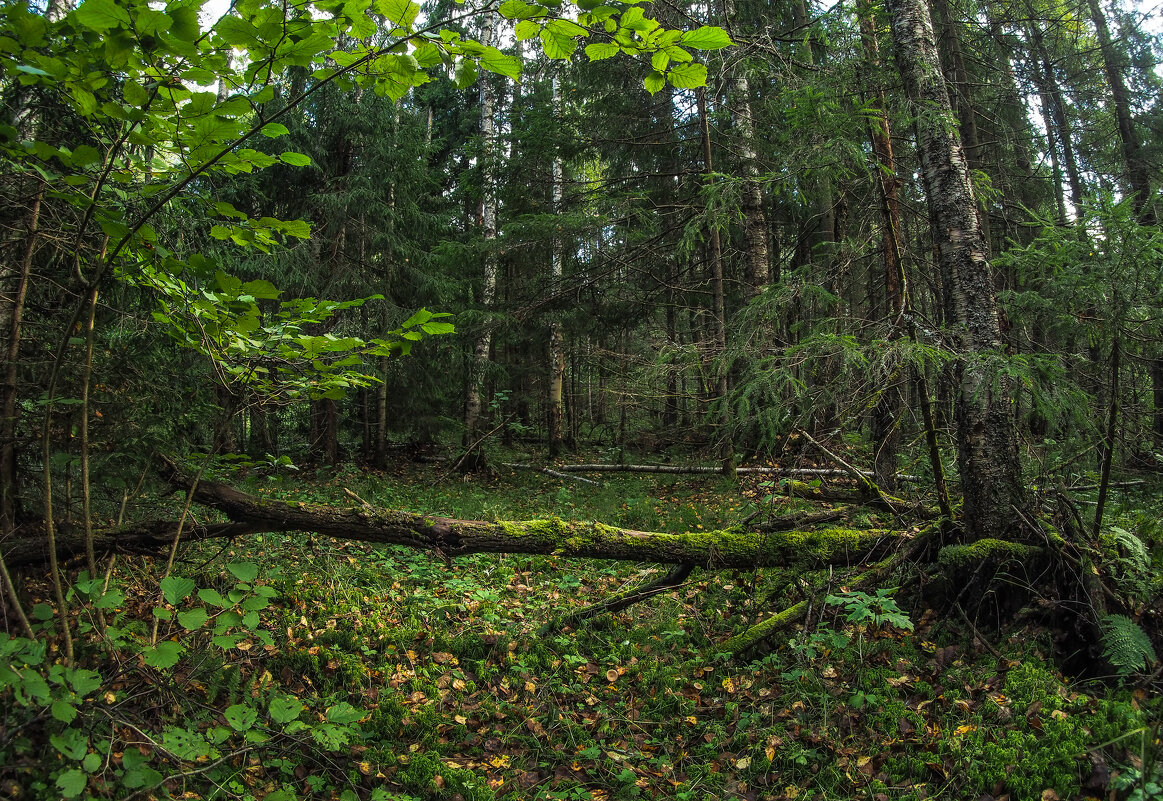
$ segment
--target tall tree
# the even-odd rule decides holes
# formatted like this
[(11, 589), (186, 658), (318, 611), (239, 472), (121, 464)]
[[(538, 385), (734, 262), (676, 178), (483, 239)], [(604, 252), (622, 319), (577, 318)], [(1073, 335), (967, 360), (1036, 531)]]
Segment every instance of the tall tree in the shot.
[(887, 0), (897, 62), (913, 112), (919, 158), (943, 285), (949, 338), (957, 354), (956, 420), (959, 470), (964, 501), (964, 524), (969, 538), (1005, 537), (1012, 524), (1014, 507), (1021, 508), (1024, 499), (1019, 462), (1011, 389), (995, 368), (1004, 348), (992, 275), (968, 167), (940, 65), (930, 13), (924, 0)]

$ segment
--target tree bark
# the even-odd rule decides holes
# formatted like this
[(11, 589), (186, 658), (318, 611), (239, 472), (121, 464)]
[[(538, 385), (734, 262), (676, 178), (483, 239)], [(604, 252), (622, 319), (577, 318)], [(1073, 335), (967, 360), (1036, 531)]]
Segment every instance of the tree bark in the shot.
[[(564, 343), (561, 324), (556, 318), (549, 325), (548, 347), (549, 375), (547, 397), (547, 443), (550, 456), (556, 457), (564, 451), (564, 409), (563, 392), (565, 368)], [(561, 216), (564, 194), (563, 166), (560, 151), (555, 148), (552, 166), (552, 208), (555, 215)], [(551, 269), (553, 291), (557, 291), (563, 275), (564, 236), (558, 225), (559, 232), (552, 242)], [(562, 98), (559, 80), (555, 75), (552, 79), (552, 97), (554, 116), (560, 118)]]
[(1130, 188), (1136, 212), (1143, 225), (1154, 225), (1156, 218), (1150, 188), (1148, 163), (1144, 156), (1131, 114), (1130, 94), (1122, 73), (1128, 66), (1127, 59), (1116, 48), (1112, 41), (1105, 16), (1097, 0), (1088, 0), (1088, 5), (1098, 38), (1104, 69), (1111, 92), (1111, 99), (1116, 118), (1119, 138), (1125, 162), (1126, 180)]
[[(764, 209), (761, 185), (759, 179), (760, 171), (755, 145), (756, 136), (751, 97), (751, 90), (745, 62), (736, 63), (732, 83), (732, 90), (728, 98), (733, 123), (738, 133), (738, 147), (744, 180), (741, 200), (744, 234), (747, 251), (745, 255), (745, 284), (749, 297), (757, 294), (762, 287), (770, 282), (767, 222)], [(736, 17), (735, 0), (723, 0), (723, 18), (729, 25)]]
[[(498, 267), (498, 261), (494, 246), (497, 235), (497, 212), (496, 197), (493, 185), (494, 172), (493, 168), (495, 129), (494, 123), (495, 99), (493, 85), (487, 73), (480, 76), (480, 115), (479, 130), (482, 142), (482, 185), (479, 215), (484, 245), (483, 271), (480, 300), (481, 306), (487, 310), (492, 306), (496, 294)], [(464, 447), (468, 448), (478, 441), (482, 404), (482, 396), (492, 342), (492, 328), (486, 323), (476, 338), (469, 373), (464, 416)], [(496, 23), (492, 14), (485, 14), (480, 44), (485, 47), (492, 46)]]
[(19, 490), (16, 441), (17, 434), (19, 378), (18, 371), (24, 305), (39, 227), (43, 188), (37, 185), (28, 214), (27, 231), (20, 248), (14, 270), (5, 265), (0, 276), (0, 328), (6, 336), (4, 360), (3, 382), (0, 386), (0, 532), (7, 534), (15, 524), (19, 505)]
[[(555, 518), (509, 522), (464, 520), (370, 507), (344, 508), (302, 503), (288, 503), (252, 496), (226, 485), (202, 479), (194, 486), (193, 501), (221, 512), (232, 522), (184, 526), (181, 534), (184, 542), (231, 538), (266, 532), (313, 532), (323, 536), (436, 551), (445, 558), (481, 553), (514, 553), (671, 564), (689, 564), (709, 569), (799, 566), (808, 569), (832, 565), (847, 565), (878, 556), (898, 543), (899, 534), (886, 530), (824, 529), (813, 531), (753, 532), (735, 528), (704, 532), (668, 533), (624, 529), (589, 521), (567, 521)], [(97, 552), (160, 554), (170, 547), (177, 522), (166, 520), (95, 531), (93, 544)], [(47, 558), (43, 537), (31, 536), (0, 542), (0, 552), (9, 567), (41, 566)], [(79, 528), (63, 528), (58, 532), (57, 553), (64, 559), (84, 555), (84, 536)], [(170, 482), (188, 491), (192, 481), (168, 467)]]
[[(874, 168), (881, 199), (882, 230), (881, 245), (884, 270), (884, 293), (887, 315), (891, 320), (889, 338), (900, 336), (898, 323), (905, 308), (905, 278), (901, 256), (900, 179), (897, 175), (887, 112), (887, 100), (883, 88), (876, 88), (870, 105), (877, 115), (868, 119), (870, 141), (876, 162)], [(877, 484), (888, 491), (895, 491), (900, 434), (899, 422), (905, 401), (905, 373), (899, 370), (891, 375), (872, 411), (870, 418), (872, 439), (875, 447), (875, 479)], [(872, 8), (867, 0), (856, 4), (864, 58), (872, 73), (880, 67), (879, 50)]]
[(956, 419), (959, 464), (964, 505), (964, 525), (969, 539), (1005, 538), (1016, 508), (1024, 502), (1010, 384), (990, 371), (986, 362), (1004, 353), (991, 269), (966, 161), (939, 62), (929, 10), (924, 0), (888, 0), (898, 66), (914, 113), (919, 157), (946, 300), (947, 325), (959, 357), (955, 372), (957, 384)]

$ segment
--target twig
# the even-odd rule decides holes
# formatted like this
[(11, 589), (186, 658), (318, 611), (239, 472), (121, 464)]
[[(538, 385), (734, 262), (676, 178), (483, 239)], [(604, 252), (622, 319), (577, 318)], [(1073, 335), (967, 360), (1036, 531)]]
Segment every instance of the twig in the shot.
[(370, 510), (375, 510), (374, 506), (359, 496), (348, 488), (344, 487), (343, 489), (344, 493), (357, 501), (367, 509)]
[(805, 431), (801, 430), (801, 435), (808, 441), (840, 465), (850, 474), (866, 489), (872, 493), (877, 500), (885, 505), (891, 511), (897, 514), (901, 511), (895, 503), (889, 499), (871, 479), (866, 476), (862, 472), (828, 449)]
[(984, 637), (968, 617), (959, 603), (954, 605), (958, 613), (969, 628), (977, 640), (996, 658), (1005, 662), (1005, 657)]
[(445, 474), (459, 469), (470, 454), (474, 453), (481, 444), (499, 430), (509, 423), (512, 419), (514, 415), (510, 415), (495, 427), (480, 437), (464, 450), (465, 451), (451, 468)]

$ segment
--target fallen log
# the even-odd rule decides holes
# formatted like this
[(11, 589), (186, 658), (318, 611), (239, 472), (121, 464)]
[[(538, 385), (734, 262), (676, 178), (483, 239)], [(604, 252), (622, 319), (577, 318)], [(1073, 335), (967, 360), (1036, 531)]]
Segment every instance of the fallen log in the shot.
[[(515, 521), (475, 521), (364, 506), (348, 508), (259, 498), (229, 486), (203, 479), (193, 487), (193, 501), (222, 512), (231, 522), (186, 526), (182, 533), (183, 543), (237, 537), (259, 533), (311, 532), (328, 537), (430, 550), (446, 558), (478, 553), (513, 553), (670, 564), (688, 564), (709, 569), (796, 566), (807, 568), (857, 563), (892, 547), (901, 536), (895, 531), (836, 528), (759, 533), (738, 528), (677, 533), (636, 531), (592, 521), (567, 521), (556, 518)], [(155, 521), (95, 531), (94, 550), (107, 553), (163, 553), (177, 529), (177, 521)], [(43, 564), (47, 557), (42, 536), (0, 542), (0, 551), (12, 568)], [(65, 559), (84, 553), (83, 532), (63, 529), (58, 536), (58, 555)], [(170, 467), (167, 474), (170, 482), (189, 491), (193, 482)]]
[[(564, 472), (616, 472), (678, 474), (722, 474), (722, 467), (715, 466), (666, 465), (656, 464), (594, 464), (558, 465), (555, 469)], [(772, 467), (737, 467), (735, 472), (740, 475), (776, 475), (814, 477), (851, 477), (850, 471), (837, 468), (794, 468)], [(907, 482), (921, 482), (925, 480), (920, 476), (908, 474), (898, 474), (897, 480)], [(873, 471), (859, 471), (864, 478), (874, 478)]]

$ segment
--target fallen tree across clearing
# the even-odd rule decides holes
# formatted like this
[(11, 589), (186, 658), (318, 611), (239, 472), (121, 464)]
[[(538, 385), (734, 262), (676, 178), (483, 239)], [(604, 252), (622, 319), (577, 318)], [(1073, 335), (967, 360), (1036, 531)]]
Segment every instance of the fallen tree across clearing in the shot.
[[(195, 482), (170, 468), (168, 478), (176, 486), (191, 490), (193, 502), (221, 511), (230, 523), (186, 524), (180, 533), (183, 543), (238, 537), (259, 533), (308, 532), (334, 538), (429, 550), (447, 559), (477, 553), (513, 553), (670, 564), (687, 564), (710, 569), (797, 566), (808, 569), (833, 565), (851, 565), (891, 551), (903, 535), (884, 529), (864, 530), (840, 527), (785, 531), (750, 531), (739, 528), (679, 533), (635, 531), (592, 521), (568, 521), (556, 518), (515, 521), (476, 521), (376, 508), (367, 504), (347, 508), (260, 498), (222, 483), (204, 480)], [(99, 553), (161, 554), (170, 547), (178, 530), (178, 521), (155, 521), (94, 531), (94, 550)], [(20, 568), (48, 562), (43, 537), (12, 538), (0, 545), (5, 561), (12, 567)], [(83, 531), (63, 529), (57, 535), (58, 556), (65, 560), (85, 553)]]

